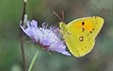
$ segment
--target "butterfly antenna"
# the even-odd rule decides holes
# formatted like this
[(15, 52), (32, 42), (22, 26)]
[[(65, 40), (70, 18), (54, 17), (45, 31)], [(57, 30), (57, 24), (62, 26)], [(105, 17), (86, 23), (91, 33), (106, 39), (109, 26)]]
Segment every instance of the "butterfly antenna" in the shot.
[(64, 11), (62, 9), (62, 13), (63, 23), (64, 21)]
[(55, 11), (52, 12), (62, 21), (60, 22), (64, 22), (63, 21)]

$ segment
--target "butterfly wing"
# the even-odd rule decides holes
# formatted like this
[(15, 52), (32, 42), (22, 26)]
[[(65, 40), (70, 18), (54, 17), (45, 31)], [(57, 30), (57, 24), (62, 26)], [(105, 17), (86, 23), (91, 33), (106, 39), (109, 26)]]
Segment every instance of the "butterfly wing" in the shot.
[(64, 37), (65, 35), (66, 37), (66, 43), (71, 53), (76, 57), (81, 57), (87, 54), (92, 50), (95, 43), (95, 41), (91, 34), (88, 32), (90, 31), (88, 31), (84, 28), (76, 26), (72, 27), (70, 28), (72, 29), (67, 29), (67, 32), (69, 32), (69, 36), (68, 34), (67, 37), (64, 33)]
[(91, 33), (94, 38), (96, 38), (96, 37), (101, 29), (103, 25), (104, 21), (104, 19), (100, 17), (96, 16), (92, 16), (94, 17), (86, 17), (77, 19), (70, 22), (66, 27), (67, 29), (71, 29), (72, 26), (76, 26), (81, 27), (86, 29)]

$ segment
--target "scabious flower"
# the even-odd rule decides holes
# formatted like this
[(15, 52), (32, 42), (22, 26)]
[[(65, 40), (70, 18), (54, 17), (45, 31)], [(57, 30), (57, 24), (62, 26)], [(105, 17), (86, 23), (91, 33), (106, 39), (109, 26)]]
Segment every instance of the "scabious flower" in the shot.
[(55, 51), (61, 53), (65, 55), (69, 55), (71, 54), (66, 51), (66, 49), (65, 51), (66, 47), (63, 43), (57, 36), (56, 34), (58, 33), (54, 33), (58, 30), (54, 28), (56, 27), (50, 27), (50, 29), (47, 29), (48, 24), (48, 22), (46, 26), (45, 24), (47, 23), (45, 21), (42, 25), (42, 27), (37, 27), (37, 22), (34, 20), (30, 21), (32, 22), (27, 22), (27, 28), (24, 29), (20, 24), (20, 26), (23, 31), (31, 38), (35, 45), (41, 46), (39, 47), (45, 49), (43, 50), (51, 51)]

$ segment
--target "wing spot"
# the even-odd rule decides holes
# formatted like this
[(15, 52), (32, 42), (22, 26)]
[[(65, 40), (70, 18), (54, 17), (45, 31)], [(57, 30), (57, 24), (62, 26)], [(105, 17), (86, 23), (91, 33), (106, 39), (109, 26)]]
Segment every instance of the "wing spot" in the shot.
[(85, 49), (87, 48), (86, 46)]
[(83, 50), (82, 48), (81, 50)]
[(89, 32), (92, 33), (92, 31)]
[(90, 39), (87, 40), (90, 41)]
[(86, 35), (89, 36), (89, 34)]
[(84, 33), (85, 28), (83, 28), (82, 30)]
[(82, 36), (78, 38), (80, 39), (79, 40), (82, 42), (84, 39), (84, 37)]
[(82, 26), (83, 25), (86, 23), (82, 22)]
[(94, 29), (95, 28), (91, 29), (94, 30)]

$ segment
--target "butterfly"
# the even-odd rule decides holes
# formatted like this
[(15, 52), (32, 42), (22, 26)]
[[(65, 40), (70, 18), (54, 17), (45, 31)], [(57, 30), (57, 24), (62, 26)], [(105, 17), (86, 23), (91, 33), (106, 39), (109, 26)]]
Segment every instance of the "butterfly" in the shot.
[[(98, 34), (103, 26), (104, 22), (104, 19), (98, 16), (94, 16), (90, 17), (85, 17), (76, 19), (70, 22), (66, 25), (62, 20), (61, 21), (59, 24), (60, 28), (61, 28), (60, 31), (63, 35), (63, 37), (68, 47), (68, 48), (72, 54), (76, 57), (80, 57), (84, 56), (90, 52), (91, 52), (91, 51), (93, 48), (95, 44), (95, 39)], [(54, 13), (61, 19), (56, 13), (54, 12), (52, 13)], [(62, 13), (63, 14), (64, 14), (63, 10)]]

